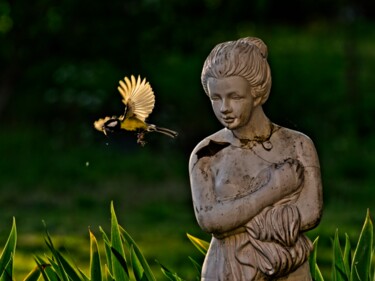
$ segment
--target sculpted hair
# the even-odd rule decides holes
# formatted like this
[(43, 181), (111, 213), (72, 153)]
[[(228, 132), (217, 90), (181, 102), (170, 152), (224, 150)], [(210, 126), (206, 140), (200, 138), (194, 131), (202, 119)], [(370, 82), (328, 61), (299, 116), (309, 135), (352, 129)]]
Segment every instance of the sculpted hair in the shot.
[(262, 97), (261, 104), (263, 104), (268, 98), (270, 92), (272, 81), (270, 68), (267, 60), (268, 52), (267, 47), (261, 39), (253, 37), (248, 37), (233, 41), (229, 41), (216, 45), (206, 59), (202, 69), (201, 80), (204, 90), (208, 94), (207, 82), (208, 78), (223, 78), (231, 76), (239, 76), (244, 78), (249, 82), (254, 97)]

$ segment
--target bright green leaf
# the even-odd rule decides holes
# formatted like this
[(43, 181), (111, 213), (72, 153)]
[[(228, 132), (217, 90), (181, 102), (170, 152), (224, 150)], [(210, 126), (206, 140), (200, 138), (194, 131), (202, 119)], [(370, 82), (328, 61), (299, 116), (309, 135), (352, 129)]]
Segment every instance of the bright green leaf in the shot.
[(93, 233), (90, 231), (90, 280), (93, 281), (102, 281), (102, 277), (101, 264), (97, 241)]
[(349, 276), (346, 275), (346, 271), (344, 263), (343, 256), (339, 239), (338, 231), (336, 228), (336, 230), (333, 242), (333, 258), (332, 262), (333, 266), (332, 269), (333, 281), (348, 281)]
[(12, 275), (13, 259), (14, 254), (16, 249), (17, 237), (16, 221), (14, 217), (11, 230), (7, 240), (0, 258), (0, 274), (2, 274), (6, 269), (8, 272), (8, 274)]
[(204, 255), (206, 255), (207, 252), (210, 244), (208, 242), (193, 236), (187, 233), (187, 236), (189, 239), (198, 250)]
[(40, 270), (39, 266), (35, 266), (33, 270), (32, 269), (24, 279), (23, 281), (37, 281), (39, 278), (41, 274), (41, 270)]
[(136, 243), (130, 235), (126, 232), (124, 228), (120, 227), (120, 229), (121, 233), (129, 247), (133, 247), (134, 252), (136, 255), (144, 270), (145, 275), (149, 281), (156, 281), (156, 279), (153, 274), (151, 269), (148, 263), (137, 244)]
[(348, 278), (350, 278), (351, 264), (351, 245), (349, 237), (346, 233), (345, 236), (345, 245), (344, 249), (343, 258), (345, 268), (346, 276), (348, 276)]
[(351, 270), (351, 276), (350, 281), (365, 281), (369, 280), (370, 274), (371, 259), (373, 243), (373, 224), (371, 220), (369, 210), (367, 210), (366, 218), (362, 229), (359, 238), (356, 248), (354, 252)]
[[(126, 261), (125, 254), (122, 242), (118, 223), (114, 208), (113, 201), (111, 203), (111, 240), (112, 262), (113, 277), (117, 280), (125, 281), (129, 280), (129, 275), (128, 270), (126, 265)], [(121, 262), (125, 261), (125, 267)]]

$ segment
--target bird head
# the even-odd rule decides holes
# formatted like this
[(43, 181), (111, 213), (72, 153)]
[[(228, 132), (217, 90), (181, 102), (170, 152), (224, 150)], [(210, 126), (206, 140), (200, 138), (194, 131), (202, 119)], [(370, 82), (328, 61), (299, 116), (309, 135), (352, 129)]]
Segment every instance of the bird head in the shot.
[(104, 123), (102, 127), (102, 130), (105, 135), (108, 135), (108, 133), (112, 133), (120, 130), (121, 128), (120, 120), (116, 118), (111, 118), (113, 119), (109, 119), (105, 122)]

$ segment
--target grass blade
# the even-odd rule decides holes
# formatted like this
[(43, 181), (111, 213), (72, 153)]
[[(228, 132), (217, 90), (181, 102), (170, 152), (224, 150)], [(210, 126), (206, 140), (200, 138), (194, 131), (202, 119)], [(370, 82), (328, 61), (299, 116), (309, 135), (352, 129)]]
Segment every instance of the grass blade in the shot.
[(162, 273), (170, 280), (173, 281), (184, 281), (184, 279), (183, 279), (176, 274), (178, 273), (174, 273), (167, 268), (163, 265), (158, 262), (161, 268)]
[(134, 250), (134, 246), (132, 244), (130, 247), (130, 255), (134, 276), (137, 281), (144, 281), (148, 280), (145, 274), (144, 275), (144, 270)]
[(91, 231), (89, 231), (90, 235), (90, 280), (93, 281), (102, 281), (102, 277), (101, 264), (97, 241), (94, 235)]
[(201, 264), (200, 264), (195, 260), (191, 257), (189, 257), (190, 261), (192, 262), (194, 266), (197, 271), (197, 272), (199, 275), (200, 276), (202, 268)]
[[(124, 250), (121, 238), (119, 227), (116, 215), (114, 208), (113, 201), (111, 203), (111, 241), (112, 263), (112, 268), (113, 272), (112, 273), (115, 280), (125, 281), (129, 280), (129, 276), (128, 269), (126, 263), (126, 259)], [(125, 266), (120, 263), (125, 261)], [(114, 255), (117, 258), (113, 258)]]
[(44, 281), (54, 281), (58, 280), (56, 273), (51, 269), (51, 265), (45, 262), (42, 258), (38, 257), (35, 257), (34, 259), (42, 275)]
[(116, 281), (111, 273), (111, 272), (107, 264), (105, 266), (106, 279), (104, 280), (109, 281)]
[(355, 251), (354, 251), (351, 270), (351, 276), (350, 280), (355, 281), (365, 281), (369, 280), (370, 276), (371, 259), (373, 243), (373, 224), (371, 220), (369, 210), (367, 210), (366, 218), (361, 232), (359, 238)]
[(345, 268), (346, 276), (348, 276), (348, 278), (350, 278), (351, 264), (351, 245), (349, 237), (346, 233), (345, 236), (345, 245), (344, 249), (343, 258)]
[(37, 281), (39, 278), (41, 274), (41, 270), (42, 270), (44, 269), (40, 269), (39, 265), (35, 266), (33, 270), (29, 272), (27, 276), (25, 277), (23, 281)]
[(5, 269), (1, 272), (0, 281), (13, 281), (13, 256), (12, 254), (8, 262), (5, 266)]
[(108, 268), (109, 272), (112, 272), (112, 256), (111, 247), (111, 243), (107, 235), (104, 230), (100, 227), (100, 231), (102, 234), (102, 238), (104, 242), (104, 246), (106, 259), (107, 263), (106, 264)]
[(129, 248), (133, 247), (134, 252), (136, 255), (144, 270), (144, 274), (146, 275), (147, 279), (148, 280), (152, 281), (156, 281), (156, 279), (148, 263), (137, 244), (136, 243), (130, 235), (126, 232), (124, 228), (120, 227), (120, 229), (121, 233), (124, 238), (126, 243), (127, 243)]
[(206, 255), (207, 252), (210, 244), (208, 242), (193, 236), (187, 233), (187, 236), (194, 246), (204, 255)]
[(313, 245), (313, 251), (310, 256), (309, 260), (310, 270), (312, 277), (313, 280), (316, 281), (324, 281), (324, 279), (317, 263), (317, 252), (319, 237), (318, 237), (314, 240)]
[(13, 272), (13, 257), (15, 253), (17, 240), (17, 236), (16, 221), (14, 217), (13, 218), (12, 227), (9, 235), (7, 240), (0, 258), (0, 272), (1, 276), (6, 270), (11, 276)]
[(332, 262), (333, 266), (332, 269), (333, 281), (348, 281), (349, 276), (346, 275), (346, 272), (343, 258), (343, 254), (341, 248), (340, 242), (339, 240), (338, 229), (336, 229), (336, 230), (333, 242), (333, 258)]

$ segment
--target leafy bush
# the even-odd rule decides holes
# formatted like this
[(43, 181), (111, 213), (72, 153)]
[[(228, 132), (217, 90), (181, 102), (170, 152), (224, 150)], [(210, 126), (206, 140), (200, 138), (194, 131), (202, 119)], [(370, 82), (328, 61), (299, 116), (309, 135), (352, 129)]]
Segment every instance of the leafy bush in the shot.
[[(131, 280), (142, 281), (157, 281), (148, 262), (134, 240), (118, 222), (112, 201), (111, 206), (111, 227), (109, 235), (100, 227), (104, 248), (104, 253), (100, 252), (97, 240), (94, 234), (90, 230), (90, 257), (89, 274), (84, 273), (77, 265), (73, 263), (66, 251), (56, 248), (49, 234), (46, 230), (45, 242), (51, 255), (35, 256), (36, 267), (24, 278), (24, 281), (35, 281), (39, 280), (52, 281), (114, 281), (118, 280), (125, 281)], [(346, 233), (345, 238), (345, 244), (343, 249), (341, 248), (338, 231), (336, 231), (333, 241), (332, 276), (331, 281), (375, 281), (373, 226), (368, 210), (365, 221), (354, 251), (352, 251), (350, 240)], [(13, 259), (15, 254), (17, 238), (16, 222), (14, 218), (12, 227), (0, 258), (0, 281), (13, 281)], [(317, 263), (317, 257), (318, 237), (314, 242), (315, 247), (310, 259), (310, 268), (314, 281), (325, 281)], [(191, 235), (187, 234), (190, 241), (204, 256), (207, 252), (209, 243)], [(173, 281), (184, 281), (180, 276), (163, 265), (159, 263), (161, 270), (166, 278)], [(193, 259), (189, 258), (197, 270), (196, 280), (200, 280), (201, 265)]]

